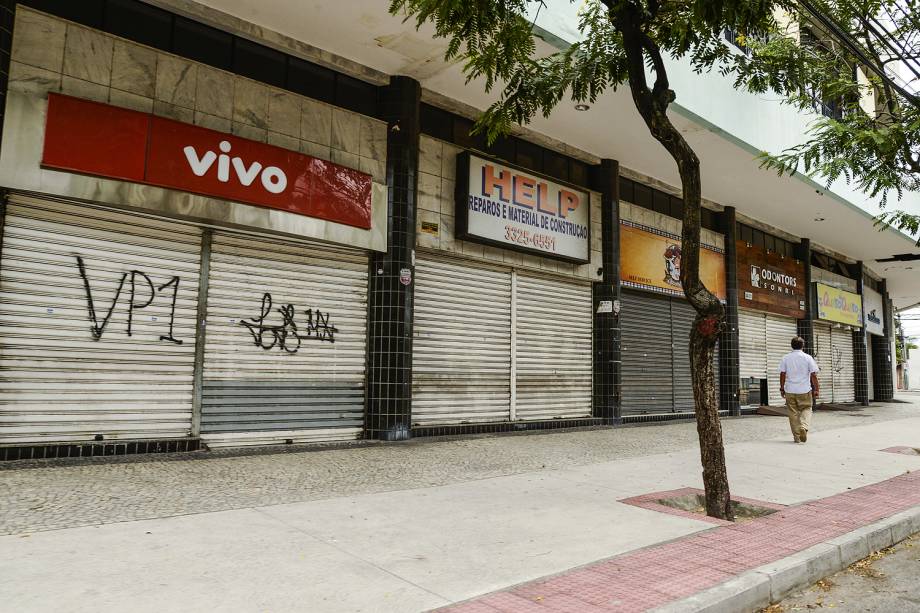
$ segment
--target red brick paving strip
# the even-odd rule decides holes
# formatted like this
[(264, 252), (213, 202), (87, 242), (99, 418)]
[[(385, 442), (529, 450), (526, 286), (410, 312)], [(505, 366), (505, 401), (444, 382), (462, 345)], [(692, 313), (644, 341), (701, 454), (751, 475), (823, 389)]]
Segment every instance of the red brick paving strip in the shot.
[(780, 559), (920, 504), (920, 471), (818, 500), (785, 508), (773, 514), (744, 523), (721, 526), (674, 541), (628, 553), (571, 571), (483, 596), (438, 610), (453, 613), (473, 613), (566, 612), (579, 613), (644, 611), (695, 594), (751, 569)]

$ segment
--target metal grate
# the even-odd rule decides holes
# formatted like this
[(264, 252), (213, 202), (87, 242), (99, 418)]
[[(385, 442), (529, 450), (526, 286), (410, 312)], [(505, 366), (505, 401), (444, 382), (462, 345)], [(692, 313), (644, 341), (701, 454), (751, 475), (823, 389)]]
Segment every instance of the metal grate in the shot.
[[(622, 418), (622, 423), (637, 423), (658, 422), (678, 420), (695, 420), (695, 412), (676, 412), (674, 413), (668, 413), (644, 415), (627, 415)], [(729, 411), (725, 410), (719, 410), (719, 417), (725, 417), (729, 416)], [(744, 409), (741, 414), (745, 414)]]
[(202, 449), (200, 439), (196, 438), (187, 439), (136, 441), (117, 441), (92, 443), (7, 446), (0, 446), (0, 461), (72, 458), (164, 453), (176, 453), (198, 451)]

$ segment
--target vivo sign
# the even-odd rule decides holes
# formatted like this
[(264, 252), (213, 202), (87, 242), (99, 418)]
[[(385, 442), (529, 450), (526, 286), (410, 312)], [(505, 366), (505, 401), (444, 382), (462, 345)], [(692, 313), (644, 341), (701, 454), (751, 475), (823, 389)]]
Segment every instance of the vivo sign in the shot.
[(237, 181), (244, 187), (251, 186), (257, 177), (261, 177), (261, 183), (265, 190), (274, 194), (280, 194), (286, 190), (288, 182), (287, 177), (283, 170), (274, 166), (265, 167), (257, 161), (248, 166), (240, 157), (229, 157), (232, 146), (228, 141), (224, 140), (219, 143), (220, 155), (212, 151), (206, 151), (200, 158), (196, 148), (190, 145), (183, 148), (184, 153), (192, 171), (197, 177), (204, 177), (212, 167), (218, 161), (216, 173), (219, 182), (228, 183), (231, 179), (231, 164)]
[(366, 229), (371, 227), (371, 199), (372, 181), (369, 175), (296, 152), (168, 119), (57, 94), (50, 94), (42, 163), (44, 167), (142, 183), (277, 209)]

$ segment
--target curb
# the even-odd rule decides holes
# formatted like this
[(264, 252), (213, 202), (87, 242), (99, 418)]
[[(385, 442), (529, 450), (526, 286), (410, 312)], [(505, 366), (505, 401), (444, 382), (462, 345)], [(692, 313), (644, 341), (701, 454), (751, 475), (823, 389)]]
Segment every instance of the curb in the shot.
[(908, 510), (811, 547), (793, 555), (759, 567), (694, 595), (653, 609), (652, 613), (734, 613), (754, 611), (766, 607), (793, 592), (847, 567), (851, 564), (866, 557), (871, 553), (897, 544), (912, 534), (920, 531), (920, 505)]

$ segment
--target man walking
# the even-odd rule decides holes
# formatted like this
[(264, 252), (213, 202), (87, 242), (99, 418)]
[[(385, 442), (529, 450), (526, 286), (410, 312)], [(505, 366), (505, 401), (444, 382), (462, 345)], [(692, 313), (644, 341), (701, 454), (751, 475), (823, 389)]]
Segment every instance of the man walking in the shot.
[(795, 443), (805, 443), (812, 415), (813, 394), (815, 399), (819, 397), (819, 384), (817, 376), (819, 369), (814, 359), (803, 351), (806, 342), (800, 337), (794, 337), (791, 341), (792, 352), (785, 355), (782, 359), (779, 366), (780, 376), (780, 393), (785, 398), (790, 425)]

